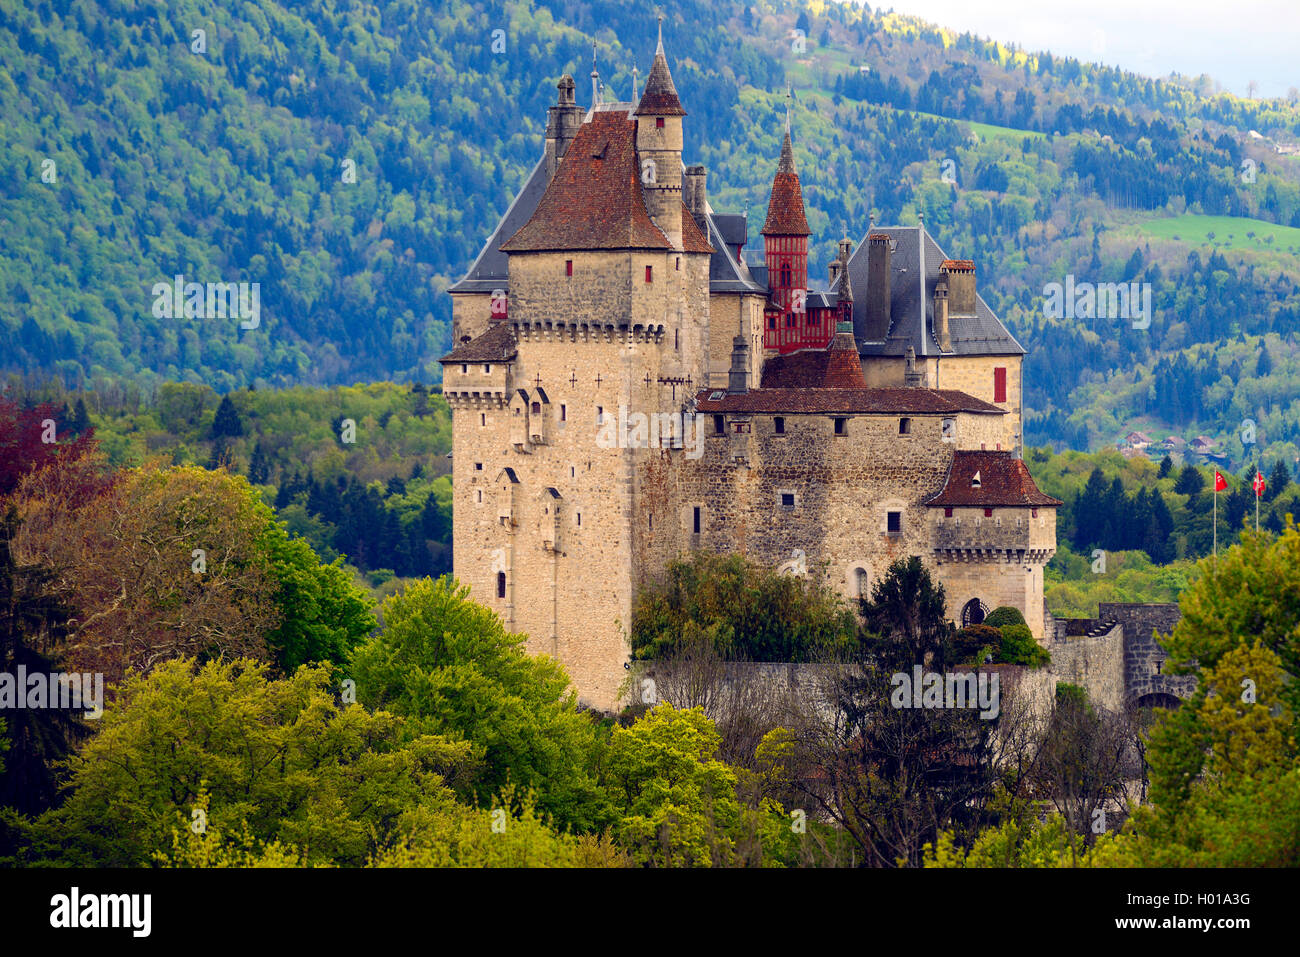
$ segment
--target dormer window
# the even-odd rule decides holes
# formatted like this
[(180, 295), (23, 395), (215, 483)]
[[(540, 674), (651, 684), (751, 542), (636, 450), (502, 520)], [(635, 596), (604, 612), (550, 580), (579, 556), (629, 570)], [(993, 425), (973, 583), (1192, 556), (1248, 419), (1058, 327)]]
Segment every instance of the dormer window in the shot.
[(976, 471), (971, 480), (971, 487), (977, 489), (982, 488), (981, 475), (979, 471)]

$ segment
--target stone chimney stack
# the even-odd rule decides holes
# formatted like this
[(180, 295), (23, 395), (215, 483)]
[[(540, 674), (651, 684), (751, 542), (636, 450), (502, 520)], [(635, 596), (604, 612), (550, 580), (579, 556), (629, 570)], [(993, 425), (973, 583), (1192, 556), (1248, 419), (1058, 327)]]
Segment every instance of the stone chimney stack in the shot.
[(731, 366), (729, 372), (728, 394), (743, 394), (748, 392), (749, 366), (749, 345), (744, 335), (738, 335), (733, 338), (733, 349), (731, 355)]
[(685, 184), (685, 203), (699, 227), (707, 236), (706, 223), (707, 199), (706, 188), (707, 172), (703, 165), (694, 165), (687, 168)]
[(569, 145), (576, 136), (583, 119), (583, 111), (575, 102), (575, 82), (570, 75), (564, 74), (557, 85), (558, 95), (556, 106), (549, 107), (545, 146), (545, 157), (548, 182), (553, 178), (560, 161), (567, 151)]
[(924, 378), (924, 373), (916, 369), (915, 362), (916, 357), (913, 347), (909, 345), (905, 357), (905, 385), (909, 388), (917, 388), (922, 386)]
[(970, 260), (944, 260), (940, 266), (941, 277), (946, 280), (949, 290), (949, 315), (956, 317), (974, 317), (976, 313), (976, 279), (974, 262)]
[(953, 351), (952, 347), (949, 320), (949, 311), (948, 288), (944, 280), (940, 279), (936, 286), (934, 295), (933, 308), (936, 336), (941, 352), (948, 353)]
[(891, 315), (891, 290), (890, 286), (892, 242), (888, 234), (876, 233), (868, 237), (868, 284), (866, 304), (866, 327), (864, 331), (864, 340), (874, 342), (883, 341), (889, 334)]

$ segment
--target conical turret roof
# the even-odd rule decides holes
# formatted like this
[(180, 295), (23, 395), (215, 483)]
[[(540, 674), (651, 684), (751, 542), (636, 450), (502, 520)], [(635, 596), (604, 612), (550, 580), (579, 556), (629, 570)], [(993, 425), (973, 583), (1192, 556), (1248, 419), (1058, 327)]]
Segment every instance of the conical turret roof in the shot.
[(785, 134), (778, 168), (774, 179), (765, 224), (761, 231), (762, 235), (811, 235), (807, 222), (799, 178), (795, 168), (790, 134), (788, 129)]
[(656, 52), (651, 70), (647, 78), (645, 89), (634, 115), (681, 116), (687, 115), (681, 104), (670, 73), (661, 40)]

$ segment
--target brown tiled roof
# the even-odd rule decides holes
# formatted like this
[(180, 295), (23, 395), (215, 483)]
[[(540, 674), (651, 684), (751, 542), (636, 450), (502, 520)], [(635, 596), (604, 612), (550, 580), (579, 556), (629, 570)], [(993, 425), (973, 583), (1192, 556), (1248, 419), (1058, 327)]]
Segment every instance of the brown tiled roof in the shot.
[(467, 342), (461, 343), (439, 361), (444, 363), (467, 362), (500, 362), (513, 358), (517, 353), (517, 344), (511, 325), (506, 322), (498, 322), (493, 324), (483, 333)]
[(974, 271), (975, 268), (973, 260), (966, 260), (944, 259), (940, 265), (941, 269), (952, 271)]
[(763, 364), (761, 382), (763, 388), (786, 389), (809, 388), (860, 389), (866, 387), (860, 358), (851, 333), (836, 333), (827, 349), (811, 348), (769, 358)]
[(791, 139), (787, 130), (783, 143), (780, 161), (773, 182), (766, 221), (761, 231), (762, 235), (811, 235), (807, 222), (799, 178), (794, 166)]
[[(750, 413), (801, 414), (944, 414), (963, 412), (1006, 414), (1004, 410), (959, 391), (901, 387), (897, 388), (762, 388), (738, 394), (729, 394), (721, 390), (701, 390), (696, 395), (697, 410), (704, 413), (744, 412)], [(723, 394), (717, 399), (711, 399), (719, 391)]]
[[(972, 506), (977, 507), (1011, 506), (1018, 507), (1061, 506), (1062, 502), (1041, 492), (1037, 487), (1024, 462), (1007, 451), (956, 451), (946, 485), (940, 493), (925, 504), (934, 507)], [(977, 472), (979, 476), (979, 487), (974, 487), (973, 482)]]
[(643, 198), (635, 148), (636, 123), (621, 111), (594, 112), (591, 121), (581, 126), (529, 221), (500, 247), (507, 251), (620, 249), (672, 249), (669, 241), (649, 217)]
[(682, 241), (684, 251), (691, 252), (714, 253), (714, 249), (709, 243), (697, 224), (692, 213), (682, 204)]
[(670, 74), (662, 47), (657, 50), (644, 92), (634, 115), (670, 115), (685, 116), (686, 112), (681, 104)]

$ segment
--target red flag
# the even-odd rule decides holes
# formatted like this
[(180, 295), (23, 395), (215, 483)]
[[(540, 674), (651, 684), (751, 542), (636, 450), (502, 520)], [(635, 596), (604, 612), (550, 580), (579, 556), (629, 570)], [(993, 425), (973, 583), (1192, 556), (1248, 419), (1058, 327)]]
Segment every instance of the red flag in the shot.
[(1215, 470), (1215, 480), (1214, 489), (1216, 492), (1226, 490), (1227, 486), (1225, 480), (1219, 471)]
[(1256, 475), (1253, 481), (1252, 486), (1255, 492), (1257, 498), (1261, 497), (1265, 490), (1266, 484), (1263, 475), (1257, 471)]

